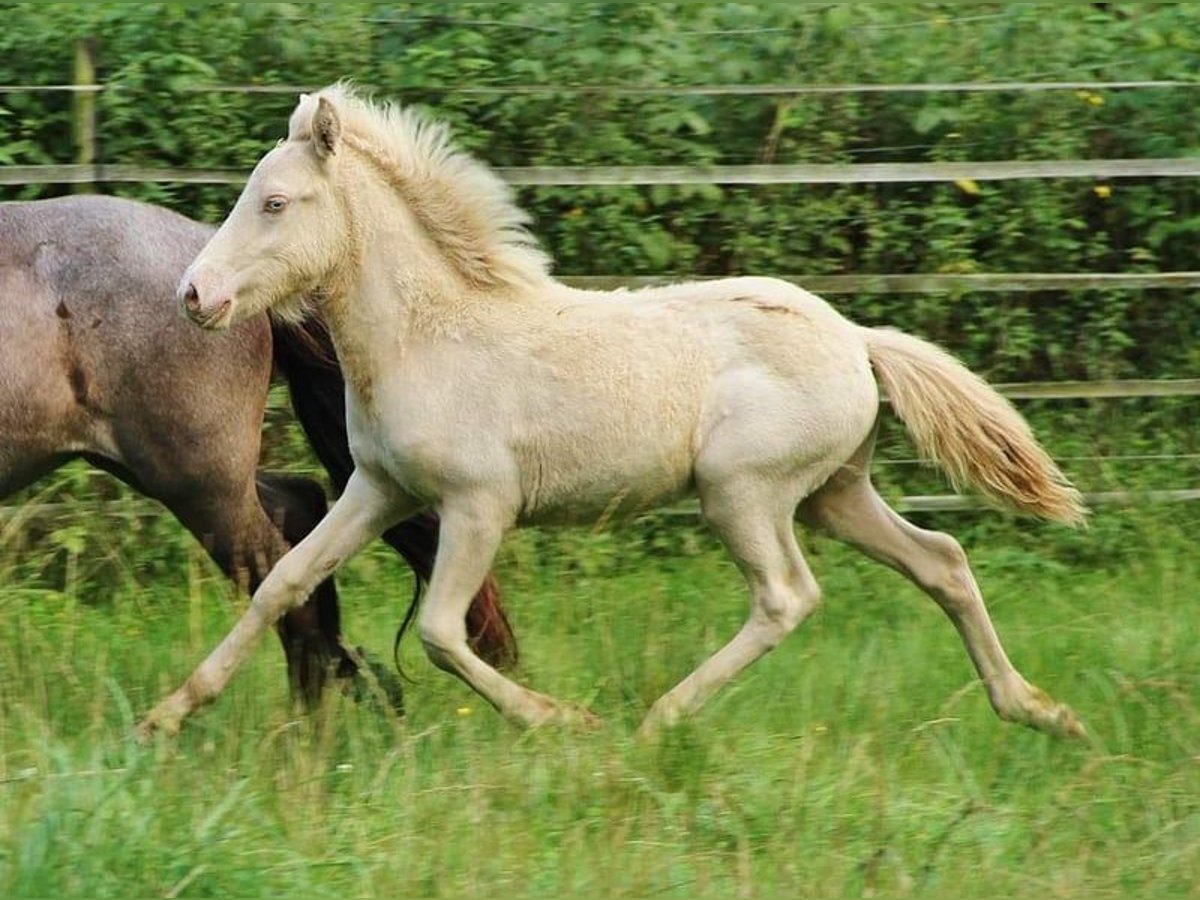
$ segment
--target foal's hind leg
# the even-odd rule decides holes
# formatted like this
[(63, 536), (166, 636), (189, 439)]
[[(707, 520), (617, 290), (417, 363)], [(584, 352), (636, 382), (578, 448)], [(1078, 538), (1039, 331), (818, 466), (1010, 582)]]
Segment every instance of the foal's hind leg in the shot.
[(796, 543), (792, 516), (795, 505), (793, 497), (776, 484), (749, 478), (726, 481), (702, 491), (703, 512), (707, 521), (727, 547), (744, 576), (751, 591), (751, 613), (738, 634), (653, 705), (639, 731), (644, 735), (694, 712), (733, 677), (780, 642), (816, 608), (821, 592)]
[(863, 470), (846, 468), (801, 506), (801, 517), (905, 575), (936, 601), (955, 625), (984, 684), (993, 707), (1001, 718), (1061, 736), (1084, 737), (1087, 732), (1072, 711), (1026, 680), (1009, 661), (994, 628), (961, 546), (949, 535), (917, 528), (900, 517), (881, 499)]

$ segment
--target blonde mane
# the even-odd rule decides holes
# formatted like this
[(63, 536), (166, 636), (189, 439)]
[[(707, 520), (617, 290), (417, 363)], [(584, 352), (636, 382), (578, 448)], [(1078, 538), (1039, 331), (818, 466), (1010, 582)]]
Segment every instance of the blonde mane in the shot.
[(342, 141), (372, 164), (399, 195), (453, 268), (468, 282), (481, 287), (521, 288), (547, 280), (550, 260), (527, 229), (529, 215), (514, 203), (509, 186), (487, 166), (454, 146), (447, 126), (426, 117), (420, 111), (393, 103), (377, 104), (358, 96), (348, 84), (339, 83), (303, 97), (290, 119), (288, 140), (309, 140), (312, 115), (321, 96), (333, 103), (342, 122)]

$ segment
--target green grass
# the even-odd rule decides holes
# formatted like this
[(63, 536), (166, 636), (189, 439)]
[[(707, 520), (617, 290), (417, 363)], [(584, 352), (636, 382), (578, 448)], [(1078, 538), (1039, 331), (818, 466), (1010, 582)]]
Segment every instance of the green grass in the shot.
[[(996, 720), (952, 629), (932, 603), (895, 575), (828, 541), (805, 541), (826, 600), (812, 620), (714, 700), (695, 720), (650, 743), (637, 742), (633, 731), (649, 703), (734, 632), (747, 606), (737, 573), (701, 531), (642, 526), (631, 535), (521, 534), (508, 541), (498, 567), (524, 653), (520, 678), (538, 689), (589, 704), (608, 723), (600, 732), (516, 731), (455, 680), (430, 668), (412, 638), (404, 644), (408, 713), (403, 721), (335, 697), (316, 717), (296, 718), (290, 709), (278, 647), (263, 647), (219, 702), (190, 723), (179, 738), (141, 749), (128, 737), (136, 716), (182, 679), (232, 622), (239, 602), (189, 541), (165, 525), (123, 539), (121, 528), (31, 546), (9, 534), (0, 562), (0, 897), (786, 896), (1195, 897), (1200, 880), (1200, 555), (1194, 548), (1200, 510), (1178, 509), (1106, 511), (1081, 535), (986, 515), (936, 520), (963, 538), (1009, 654), (1028, 677), (1078, 710), (1095, 736), (1093, 747), (1064, 743)], [(342, 581), (347, 633), (385, 659), (411, 583), (394, 557), (373, 549), (352, 563)]]

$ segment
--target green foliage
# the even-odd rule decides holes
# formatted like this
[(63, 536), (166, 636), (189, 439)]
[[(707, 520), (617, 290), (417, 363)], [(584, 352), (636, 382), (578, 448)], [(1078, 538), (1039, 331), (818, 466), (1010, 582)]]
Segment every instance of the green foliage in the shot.
[[(0, 39), (0, 84), (70, 82), (72, 40), (92, 37), (99, 51), (101, 161), (246, 170), (282, 131), (292, 95), (206, 91), (212, 85), (318, 85), (347, 76), (386, 95), (430, 106), (457, 128), (462, 143), (496, 165), (906, 161), (1184, 156), (1200, 147), (1191, 89), (762, 96), (703, 96), (605, 93), (603, 85), (663, 86), (726, 83), (888, 83), (1022, 79), (1195, 79), (1198, 10), (1186, 4), (1045, 7), (1032, 4), (945, 6), (690, 4), (61, 4), (13, 3)], [(1194, 182), (1176, 179), (1092, 184), (1076, 180), (914, 185), (598, 188), (527, 188), (520, 195), (563, 273), (635, 274), (1191, 270), (1200, 226), (1200, 195)], [(1195, 369), (1197, 312), (1185, 293), (1122, 291), (949, 298), (836, 298), (853, 316), (905, 327), (946, 343), (994, 377), (1020, 379), (1174, 374)], [(60, 92), (0, 95), (0, 163), (70, 162), (70, 98)], [(215, 221), (229, 206), (235, 191), (214, 186), (122, 185), (112, 188)], [(588, 86), (586, 92), (506, 92), (505, 86)], [(14, 191), (23, 197), (55, 190), (49, 185)]]

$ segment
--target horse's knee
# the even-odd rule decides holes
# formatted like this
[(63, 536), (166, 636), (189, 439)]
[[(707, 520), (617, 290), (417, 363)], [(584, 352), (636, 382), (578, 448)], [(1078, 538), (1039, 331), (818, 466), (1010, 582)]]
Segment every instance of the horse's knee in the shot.
[(914, 571), (918, 584), (947, 607), (962, 607), (973, 601), (973, 580), (966, 552), (958, 541), (950, 535), (939, 532), (923, 532), (919, 540), (928, 552), (927, 562)]
[(463, 619), (442, 614), (439, 610), (433, 608), (431, 603), (423, 612), (418, 623), (418, 633), (427, 656), (435, 665), (444, 670), (457, 670), (452, 662), (453, 657), (467, 648), (467, 633)]
[(252, 597), (251, 608), (266, 616), (270, 616), (273, 621), (304, 602), (313, 588), (313, 578), (308, 575), (299, 564), (289, 561), (289, 556), (284, 556), (270, 571)]
[(787, 586), (781, 585), (763, 592), (759, 599), (756, 610), (763, 641), (769, 649), (776, 646), (815, 610), (821, 600), (821, 588), (810, 575), (804, 579), (794, 579)]

